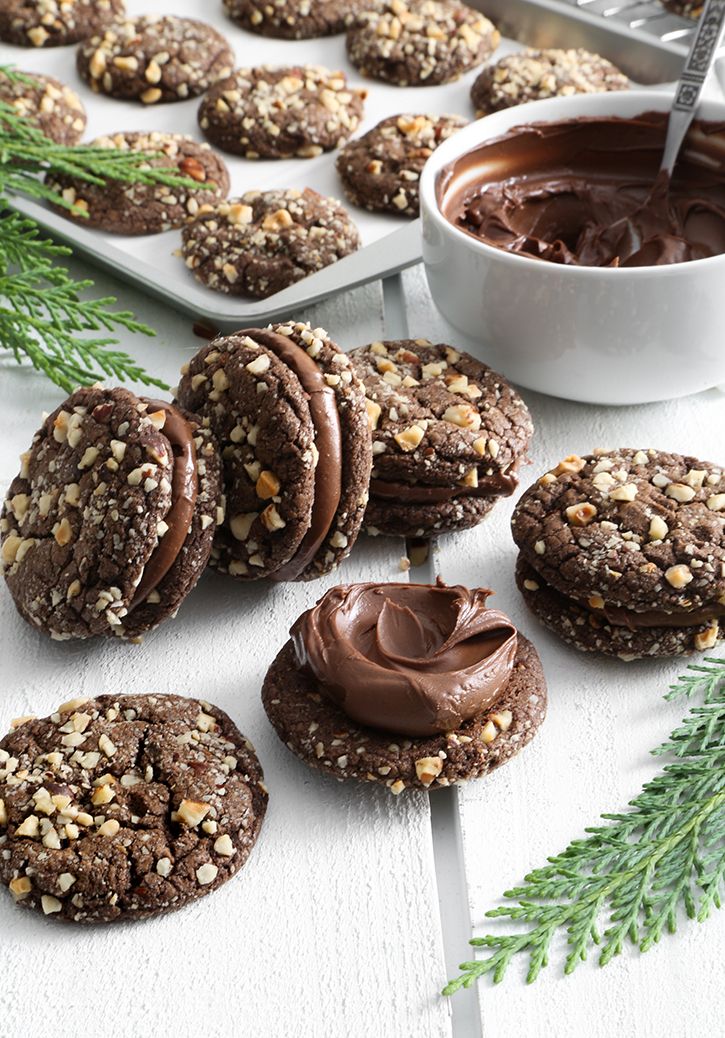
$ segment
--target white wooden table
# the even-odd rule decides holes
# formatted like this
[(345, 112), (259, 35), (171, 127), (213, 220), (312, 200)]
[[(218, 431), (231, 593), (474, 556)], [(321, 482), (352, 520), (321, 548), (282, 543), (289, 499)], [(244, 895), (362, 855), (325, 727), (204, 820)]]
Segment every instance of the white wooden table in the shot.
[[(227, 710), (258, 748), (270, 793), (270, 807), (258, 845), (244, 871), (216, 894), (172, 916), (142, 924), (86, 929), (66, 928), (15, 908), (9, 896), (0, 897), (0, 1038), (24, 1038), (52, 1032), (54, 1038), (211, 1038), (248, 1035), (258, 1038), (426, 1038), (496, 1036), (563, 1038), (722, 1034), (722, 962), (725, 957), (725, 920), (716, 917), (702, 927), (683, 920), (680, 931), (645, 956), (626, 953), (602, 971), (592, 961), (565, 979), (557, 961), (529, 988), (519, 967), (497, 988), (487, 981), (449, 1001), (437, 994), (460, 960), (473, 957), (465, 942), (501, 893), (608, 810), (622, 808), (656, 766), (647, 753), (677, 724), (684, 706), (663, 704), (661, 695), (683, 664), (655, 662), (630, 664), (586, 658), (561, 645), (526, 614), (512, 583), (515, 549), (507, 529), (513, 501), (502, 501), (484, 526), (440, 542), (436, 561), (445, 580), (495, 588), (497, 606), (510, 614), (539, 647), (549, 683), (549, 715), (535, 742), (507, 767), (468, 788), (436, 793), (432, 817), (427, 794), (394, 797), (379, 790), (338, 783), (310, 771), (282, 746), (264, 716), (259, 694), (264, 673), (296, 616), (329, 586), (341, 580), (399, 580), (403, 544), (392, 539), (363, 539), (339, 574), (313, 585), (240, 585), (209, 573), (190, 597), (178, 617), (137, 646), (113, 642), (51, 643), (20, 621), (4, 588), (0, 588), (0, 731), (19, 714), (45, 715), (70, 695), (159, 691), (203, 696)], [(523, 484), (564, 456), (602, 446), (660, 447), (722, 462), (725, 397), (714, 391), (671, 403), (621, 410), (575, 405), (526, 393), (537, 426), (531, 468), (524, 471)], [(444, 339), (447, 332), (430, 301), (420, 268), (390, 282), (366, 287), (302, 315), (325, 327), (345, 347), (403, 333)], [(0, 484), (9, 482), (44, 410), (56, 407), (61, 394), (41, 376), (0, 359)], [(199, 347), (187, 320), (100, 274), (95, 282), (159, 330), (157, 340), (123, 335), (124, 347), (173, 385), (181, 364)]]

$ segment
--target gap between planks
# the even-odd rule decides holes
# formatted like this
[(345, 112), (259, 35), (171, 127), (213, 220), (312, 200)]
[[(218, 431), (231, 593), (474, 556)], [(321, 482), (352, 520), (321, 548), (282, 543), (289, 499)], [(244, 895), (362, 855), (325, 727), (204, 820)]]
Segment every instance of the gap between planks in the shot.
[[(430, 819), (435, 872), (446, 973), (449, 978), (456, 975), (472, 932), (472, 928), (460, 820), (458, 790), (456, 786), (438, 790), (430, 796)], [(383, 279), (384, 334), (387, 339), (407, 339), (410, 335), (402, 274)], [(451, 1001), (452, 1038), (482, 1038), (481, 1014), (478, 997), (478, 986), (460, 991)], [(424, 562), (408, 572), (414, 582), (434, 583), (439, 575), (439, 557), (434, 542), (430, 542), (428, 554)], [(406, 554), (411, 558), (411, 547), (406, 541)]]

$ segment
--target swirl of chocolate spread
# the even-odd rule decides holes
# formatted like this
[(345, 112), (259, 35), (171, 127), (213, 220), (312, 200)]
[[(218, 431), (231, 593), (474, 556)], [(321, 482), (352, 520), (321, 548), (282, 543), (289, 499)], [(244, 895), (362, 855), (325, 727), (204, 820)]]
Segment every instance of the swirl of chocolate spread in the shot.
[(296, 621), (291, 632), (299, 666), (308, 668), (320, 683), (322, 691), (356, 723), (412, 737), (428, 736), (454, 729), (496, 702), (509, 680), (517, 647), (517, 631), (509, 617), (485, 605), (491, 591), (454, 586), (399, 583), (364, 583), (334, 587)]
[(588, 117), (519, 126), (457, 159), (440, 174), (437, 186), (440, 209), (450, 223), (488, 244), (524, 256), (568, 265), (623, 267), (666, 265), (725, 254), (725, 124), (695, 120), (688, 135), (671, 180), (657, 176), (665, 140), (666, 114), (652, 111), (632, 118)]

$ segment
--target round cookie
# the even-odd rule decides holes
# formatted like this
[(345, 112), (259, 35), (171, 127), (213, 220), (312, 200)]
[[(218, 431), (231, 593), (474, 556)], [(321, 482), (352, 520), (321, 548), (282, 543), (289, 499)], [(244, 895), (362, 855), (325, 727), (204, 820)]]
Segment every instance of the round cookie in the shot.
[(333, 72), (320, 66), (261, 67), (237, 70), (229, 77), (215, 84), (205, 96), (199, 110), (199, 125), (209, 140), (223, 150), (250, 159), (313, 158), (340, 146), (356, 130), (362, 116), (365, 91), (349, 89), (344, 72)]
[(435, 789), (478, 778), (505, 763), (530, 742), (545, 717), (547, 701), (546, 684), (538, 655), (532, 643), (519, 634), (517, 650), (509, 683), (494, 706), (462, 724), (453, 731), (427, 737), (407, 738), (355, 723), (320, 690), (319, 683), (307, 669), (300, 669), (292, 640), (287, 642), (269, 669), (262, 690), (263, 707), (282, 742), (306, 764), (340, 780), (353, 779), (382, 785), (396, 795), (406, 790)]
[(99, 186), (69, 175), (53, 174), (47, 177), (48, 185), (77, 207), (81, 206), (85, 215), (60, 207), (57, 211), (87, 227), (95, 227), (111, 232), (130, 236), (159, 233), (181, 226), (197, 214), (202, 206), (209, 205), (225, 197), (229, 189), (229, 175), (223, 160), (207, 144), (198, 142), (189, 137), (152, 131), (119, 133), (98, 138), (90, 144), (94, 147), (155, 153), (162, 157), (149, 159), (148, 166), (158, 169), (167, 168), (176, 175), (181, 175), (204, 185), (198, 189), (160, 184), (127, 184), (116, 180)]
[(500, 41), (500, 35), (492, 23), (479, 12), (455, 0), (371, 0), (366, 10), (359, 14), (347, 35), (347, 51), (350, 61), (366, 76), (404, 87), (441, 84), (457, 79), (465, 72), (483, 62), (494, 52)]
[(366, 0), (224, 0), (224, 7), (229, 17), (243, 28), (266, 36), (289, 39), (305, 39), (321, 37), (343, 32), (353, 19), (354, 15), (366, 5)]
[(155, 694), (80, 698), (64, 703), (51, 717), (19, 719), (0, 743), (0, 843), (0, 882), (8, 886), (18, 905), (66, 922), (91, 923), (139, 920), (172, 911), (216, 890), (244, 866), (260, 830), (268, 801), (262, 770), (252, 746), (224, 712), (206, 702), (174, 695)]
[(334, 199), (323, 196), (308, 187), (302, 191), (277, 189), (247, 192), (239, 198), (220, 203), (203, 213), (182, 231), (182, 256), (197, 280), (209, 288), (227, 294), (266, 298), (359, 249), (359, 234), (344, 208)]
[(482, 71), (472, 86), (471, 99), (479, 116), (535, 100), (560, 96), (624, 90), (629, 87), (629, 80), (616, 66), (603, 57), (582, 49), (552, 49), (538, 50), (530, 49), (505, 56)]
[(725, 474), (721, 467), (689, 457), (652, 450), (620, 449), (567, 458), (526, 491), (517, 505), (512, 521), (512, 533), (522, 555), (517, 579), (530, 607), (545, 623), (576, 647), (623, 657), (684, 655), (711, 648), (723, 637), (725, 611)]
[(693, 19), (698, 19), (702, 13), (704, 4), (701, 0), (661, 0), (662, 5), (669, 11), (675, 14)]
[(373, 466), (366, 526), (370, 532), (410, 536), (430, 536), (476, 525), (488, 513), (498, 497), (513, 494), (517, 484), (516, 471), (531, 439), (533, 427), (526, 404), (504, 379), (478, 360), (445, 344), (434, 345), (424, 339), (377, 342), (350, 352), (352, 367), (365, 386), (373, 440)]
[(204, 421), (160, 401), (139, 399), (126, 390), (95, 387), (78, 390), (48, 417), (21, 459), (23, 467), (8, 489), (0, 524), (3, 574), (18, 611), (32, 626), (58, 640), (99, 635), (137, 638), (174, 613), (203, 571), (211, 551), (221, 498), (220, 471), (216, 445)]
[(5, 102), (14, 110), (15, 114), (31, 123), (50, 140), (65, 146), (75, 145), (81, 138), (86, 126), (86, 114), (81, 100), (74, 91), (54, 78), (37, 73), (19, 72), (13, 71), (12, 78), (0, 69), (0, 102)]
[(352, 549), (364, 517), (371, 462), (371, 451), (363, 388), (353, 376), (348, 359), (321, 329), (293, 322), (262, 329), (251, 329), (211, 341), (184, 367), (177, 395), (181, 405), (207, 417), (223, 453), (226, 520), (217, 532), (211, 562), (218, 569), (245, 580), (269, 576), (276, 580), (308, 580), (321, 576), (339, 564)]
[(108, 23), (125, 14), (124, 0), (3, 0), (0, 10), (0, 38), (6, 42), (28, 47), (49, 47), (73, 44), (101, 30)]
[(149, 16), (112, 22), (103, 32), (85, 41), (78, 49), (77, 66), (80, 76), (87, 81), (93, 90), (120, 99), (136, 99), (145, 104), (178, 101), (201, 94), (219, 79), (229, 75), (234, 67), (234, 54), (223, 36), (205, 22), (173, 16)]
[(441, 143), (466, 124), (466, 120), (457, 116), (400, 115), (386, 118), (365, 134), (345, 145), (338, 156), (336, 166), (347, 197), (353, 204), (372, 211), (387, 211), (400, 215), (417, 216), (419, 211), (419, 178), (426, 161)]

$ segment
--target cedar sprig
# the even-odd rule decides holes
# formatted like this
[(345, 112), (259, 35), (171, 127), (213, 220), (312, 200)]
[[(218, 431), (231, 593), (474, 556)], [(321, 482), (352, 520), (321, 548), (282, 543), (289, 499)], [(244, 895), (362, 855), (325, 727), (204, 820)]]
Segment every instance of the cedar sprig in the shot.
[(470, 945), (487, 949), (487, 957), (460, 964), (461, 974), (447, 984), (442, 993), (449, 996), (488, 974), (499, 983), (516, 956), (528, 956), (528, 983), (533, 982), (548, 963), (552, 942), (560, 933), (566, 936), (565, 974), (570, 974), (595, 946), (599, 948), (599, 963), (604, 966), (630, 942), (644, 952), (658, 942), (664, 932), (674, 933), (681, 913), (702, 923), (720, 905), (725, 881), (725, 659), (707, 658), (704, 665), (690, 665), (664, 698), (701, 699), (667, 741), (652, 752), (669, 760), (659, 774), (644, 786), (625, 812), (602, 815), (606, 825), (586, 829), (588, 837), (573, 841), (563, 853), (548, 859), (548, 864), (526, 875), (524, 883), (502, 895), (510, 902), (488, 912), (487, 917), (510, 919), (523, 925), (517, 932), (473, 938)]
[[(0, 345), (20, 363), (28, 361), (68, 393), (81, 384), (90, 384), (107, 375), (122, 381), (128, 379), (167, 389), (166, 383), (148, 374), (125, 352), (111, 348), (118, 340), (101, 333), (120, 328), (150, 336), (156, 333), (128, 311), (113, 310), (115, 298), (88, 299), (84, 294), (93, 286), (90, 280), (77, 281), (56, 260), (72, 251), (41, 236), (36, 222), (12, 210), (12, 196), (21, 194), (80, 212), (44, 179), (45, 174), (68, 174), (98, 185), (110, 180), (144, 184), (160, 184), (198, 189), (199, 183), (167, 169), (149, 166), (149, 154), (83, 146), (66, 147), (49, 140), (9, 104), (0, 100)], [(0, 77), (33, 84), (31, 79), (7, 66), (0, 66)]]

